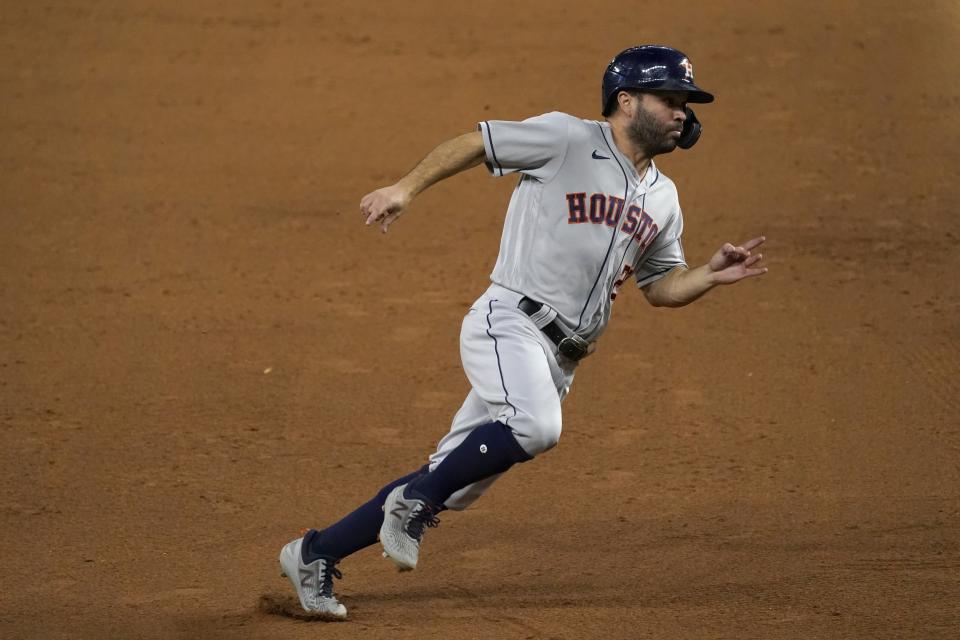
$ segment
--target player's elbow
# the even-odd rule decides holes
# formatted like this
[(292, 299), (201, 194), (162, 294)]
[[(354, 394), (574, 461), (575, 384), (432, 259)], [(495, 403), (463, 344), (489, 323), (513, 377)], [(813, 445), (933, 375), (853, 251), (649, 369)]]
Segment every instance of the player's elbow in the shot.
[(674, 268), (664, 277), (642, 287), (644, 295), (649, 304), (655, 307), (668, 307), (672, 308), (684, 306), (690, 301), (677, 294), (679, 290), (676, 284), (686, 269), (678, 268)]
[(642, 291), (648, 303), (654, 307), (667, 307), (674, 306), (663, 285), (661, 280), (642, 287)]
[(668, 297), (660, 298), (655, 297), (652, 299), (648, 297), (647, 299), (651, 305), (655, 307), (676, 308), (684, 306), (688, 303), (687, 302), (673, 299)]
[(660, 299), (656, 296), (644, 291), (645, 297), (647, 301), (651, 306), (656, 307), (660, 307), (665, 306)]

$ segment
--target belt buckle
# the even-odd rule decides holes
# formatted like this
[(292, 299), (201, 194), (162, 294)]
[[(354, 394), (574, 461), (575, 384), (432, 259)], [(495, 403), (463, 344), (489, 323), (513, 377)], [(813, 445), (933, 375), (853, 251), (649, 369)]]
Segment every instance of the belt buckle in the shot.
[(558, 352), (573, 361), (578, 361), (587, 355), (589, 344), (585, 339), (578, 335), (574, 335), (563, 338), (558, 345)]

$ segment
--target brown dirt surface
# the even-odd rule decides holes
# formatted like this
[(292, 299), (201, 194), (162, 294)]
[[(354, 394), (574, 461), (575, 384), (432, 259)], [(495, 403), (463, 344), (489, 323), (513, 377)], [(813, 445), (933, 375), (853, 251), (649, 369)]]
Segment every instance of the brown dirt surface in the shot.
[[(106, 1), (6, 2), (0, 9), (0, 553), (0, 638), (62, 638), (956, 638), (960, 622), (960, 297), (957, 255), (960, 152), (960, 9), (953, 1), (615, 2), (444, 3), (164, 2)], [(435, 144), (491, 118), (518, 119), (553, 110), (597, 118), (601, 70), (616, 51), (639, 42), (671, 43), (691, 55), (699, 83), (719, 98), (697, 110), (706, 130), (699, 146), (660, 161), (681, 191), (688, 258), (703, 262), (720, 243), (766, 233), (768, 276), (716, 292), (684, 310), (650, 308), (638, 293), (619, 296), (611, 329), (579, 374), (565, 408), (565, 434), (556, 450), (508, 474), (472, 510), (448, 514), (428, 536), (418, 571), (400, 576), (373, 548), (346, 560), (338, 587), (351, 619), (338, 625), (303, 620), (276, 565), (277, 552), (301, 527), (324, 526), (426, 459), (468, 389), (456, 349), (461, 315), (486, 286), (512, 185), (475, 170), (431, 188), (386, 237), (359, 224), (359, 197), (396, 179)]]

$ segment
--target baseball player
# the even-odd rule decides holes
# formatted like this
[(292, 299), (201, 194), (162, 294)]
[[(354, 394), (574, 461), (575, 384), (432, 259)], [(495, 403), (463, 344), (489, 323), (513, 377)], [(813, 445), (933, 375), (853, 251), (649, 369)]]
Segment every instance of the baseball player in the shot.
[(385, 555), (402, 571), (416, 568), (425, 529), (437, 526), (440, 511), (465, 509), (510, 468), (539, 456), (556, 445), (561, 433), (561, 402), (569, 391), (578, 362), (592, 353), (609, 320), (618, 290), (631, 276), (652, 306), (678, 307), (690, 303), (714, 287), (766, 273), (755, 250), (765, 241), (761, 236), (738, 245), (726, 243), (706, 263), (693, 269), (687, 266), (681, 241), (683, 221), (675, 184), (652, 162), (655, 156), (695, 145), (702, 129), (688, 103), (711, 103), (714, 97), (694, 84), (693, 66), (682, 52), (663, 46), (639, 46), (620, 52), (608, 66), (602, 80), (602, 121), (583, 120), (557, 111), (519, 122), (485, 121), (476, 130), (440, 144), (400, 181), (362, 198), (359, 210), (367, 225), (379, 225), (383, 232), (404, 213), (413, 197), (434, 183), (484, 162), (492, 175), (520, 174), (506, 214), (499, 255), (491, 276), (492, 283), (465, 314), (460, 339), (461, 359), (472, 388), (426, 466), (384, 486), (371, 500), (326, 529), (312, 530), (283, 547), (279, 561), (306, 611), (336, 618), (346, 618), (346, 609), (333, 594), (333, 579), (342, 577), (335, 565), (347, 556), (380, 540)]

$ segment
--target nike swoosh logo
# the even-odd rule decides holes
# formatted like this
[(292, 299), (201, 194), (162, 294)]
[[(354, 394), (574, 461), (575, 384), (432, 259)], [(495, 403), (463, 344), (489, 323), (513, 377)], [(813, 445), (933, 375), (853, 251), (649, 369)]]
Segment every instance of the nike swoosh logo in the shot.
[(610, 159), (609, 157), (603, 156), (598, 154), (597, 150), (592, 151), (592, 158), (595, 159), (599, 160)]

